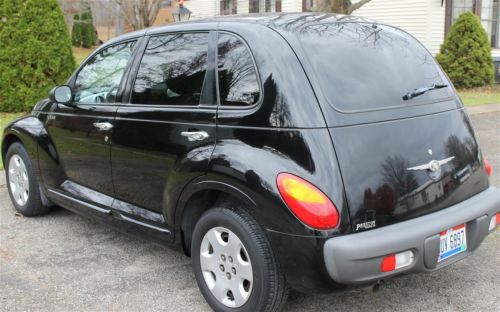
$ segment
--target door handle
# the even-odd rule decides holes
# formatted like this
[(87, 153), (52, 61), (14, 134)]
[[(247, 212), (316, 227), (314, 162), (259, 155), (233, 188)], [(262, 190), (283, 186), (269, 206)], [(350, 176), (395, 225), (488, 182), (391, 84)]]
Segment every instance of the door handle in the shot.
[(100, 131), (108, 131), (112, 129), (113, 127), (113, 125), (111, 123), (107, 122), (94, 122), (93, 125), (95, 127)]
[(209, 135), (207, 132), (203, 131), (185, 131), (181, 132), (181, 135), (188, 138), (188, 141), (192, 142), (195, 141), (202, 141), (209, 137)]

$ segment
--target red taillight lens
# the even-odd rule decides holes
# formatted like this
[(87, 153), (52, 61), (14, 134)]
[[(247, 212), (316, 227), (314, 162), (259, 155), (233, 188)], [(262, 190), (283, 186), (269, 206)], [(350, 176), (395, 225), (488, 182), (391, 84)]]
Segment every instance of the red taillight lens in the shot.
[(497, 226), (500, 225), (500, 213), (497, 213), (495, 219), (496, 217), (496, 224)]
[(391, 255), (384, 258), (383, 259), (381, 265), (381, 271), (384, 272), (388, 272), (392, 271), (396, 269), (396, 255)]
[(307, 225), (313, 228), (322, 230), (335, 228), (338, 224), (339, 218), (338, 212), (335, 206), (325, 194), (316, 187), (307, 181), (294, 175), (287, 173), (280, 173), (277, 178), (277, 183), (278, 189), (284, 201), (297, 218)]
[(492, 175), (492, 167), (490, 163), (489, 163), (487, 159), (483, 158), (484, 162), (487, 175), (490, 176)]

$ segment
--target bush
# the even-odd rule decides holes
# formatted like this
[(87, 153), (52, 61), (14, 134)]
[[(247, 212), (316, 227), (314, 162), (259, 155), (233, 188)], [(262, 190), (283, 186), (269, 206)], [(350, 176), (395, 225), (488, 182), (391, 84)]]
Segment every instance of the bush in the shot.
[(470, 11), (461, 15), (453, 25), (442, 46), (440, 52), (436, 58), (457, 88), (467, 88), (484, 86), (494, 82), (494, 68), (488, 36), (486, 32), (481, 25), (479, 18)]
[(71, 41), (65, 21), (57, 0), (26, 0), (22, 1), (16, 0), (2, 0), (2, 10), (0, 16), (0, 111), (18, 112), (30, 110), (38, 100), (47, 97), (49, 90), (56, 85), (64, 83), (76, 66), (72, 52)]
[(82, 44), (82, 24), (80, 18), (80, 17), (77, 13), (74, 17), (73, 21), (72, 36), (72, 42), (73, 46), (78, 47), (80, 47)]
[(81, 29), (82, 35), (82, 46), (86, 48), (89, 48), (95, 45), (96, 41), (95, 29), (94, 28), (92, 15), (90, 8), (83, 13), (82, 13), (81, 17), (82, 31)]

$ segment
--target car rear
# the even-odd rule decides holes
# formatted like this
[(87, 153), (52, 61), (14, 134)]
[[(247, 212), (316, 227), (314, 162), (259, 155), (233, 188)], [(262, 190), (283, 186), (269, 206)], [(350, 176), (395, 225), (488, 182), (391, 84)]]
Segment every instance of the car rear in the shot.
[(353, 284), (369, 283), (400, 272), (434, 270), (464, 257), (477, 248), (486, 235), (495, 228), (500, 205), (500, 192), (489, 185), (487, 168), (468, 116), (451, 83), (429, 52), (413, 37), (399, 29), (371, 22), (324, 18), (307, 23), (298, 30), (280, 29), (296, 51), (310, 80), (321, 106), (335, 150), (342, 178), (349, 209), (352, 234), (331, 238), (324, 245), (325, 264), (331, 277), (338, 283)]

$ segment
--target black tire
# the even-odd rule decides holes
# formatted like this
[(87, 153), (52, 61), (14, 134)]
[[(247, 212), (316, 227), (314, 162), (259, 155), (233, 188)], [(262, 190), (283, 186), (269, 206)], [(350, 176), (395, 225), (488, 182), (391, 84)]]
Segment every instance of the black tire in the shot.
[[(216, 311), (232, 311), (236, 312), (245, 311), (280, 311), (287, 299), (289, 290), (284, 277), (274, 256), (268, 239), (263, 229), (249, 213), (241, 207), (233, 207), (239, 205), (229, 202), (221, 202), (201, 216), (194, 229), (191, 248), (193, 270), (199, 287), (208, 304)], [(233, 232), (242, 242), (249, 255), (253, 271), (253, 288), (245, 304), (236, 308), (229, 307), (221, 303), (212, 293), (208, 287), (203, 276), (200, 258), (202, 240), (207, 232), (216, 227), (223, 227)]]
[[(7, 186), (11, 200), (16, 210), (23, 215), (27, 217), (32, 217), (41, 215), (46, 213), (50, 210), (50, 206), (43, 205), (40, 193), (39, 184), (36, 176), (34, 172), (32, 164), (28, 154), (23, 145), (19, 142), (15, 142), (8, 149), (5, 162), (6, 168), (5, 167), (7, 182)], [(28, 180), (29, 187), (28, 198), (25, 204), (20, 204), (15, 200), (10, 186), (9, 165), (11, 158), (18, 154), (24, 163)]]

